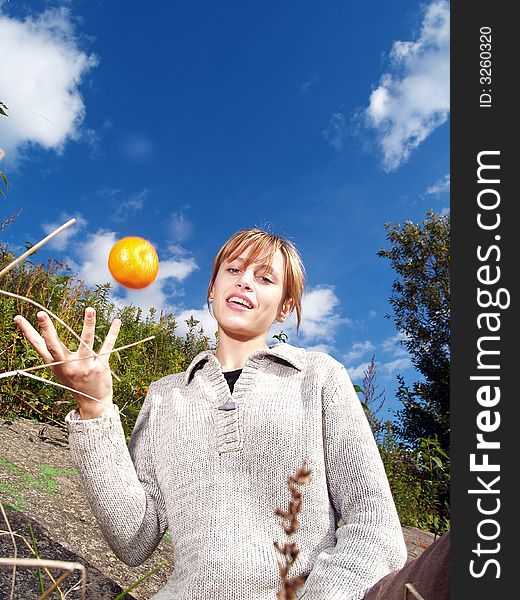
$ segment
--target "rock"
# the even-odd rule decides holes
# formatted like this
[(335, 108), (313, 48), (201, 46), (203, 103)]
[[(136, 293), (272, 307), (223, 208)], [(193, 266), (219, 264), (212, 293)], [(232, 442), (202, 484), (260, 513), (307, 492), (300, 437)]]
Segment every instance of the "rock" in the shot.
[(414, 527), (402, 527), (403, 533), (408, 552), (408, 561), (412, 560), (418, 557), (437, 537), (431, 532), (424, 531)]

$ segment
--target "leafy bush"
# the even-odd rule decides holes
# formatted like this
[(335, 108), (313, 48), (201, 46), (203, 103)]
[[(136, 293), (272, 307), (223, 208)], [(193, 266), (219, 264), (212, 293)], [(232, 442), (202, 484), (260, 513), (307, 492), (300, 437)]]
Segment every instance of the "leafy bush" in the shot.
[(392, 422), (388, 421), (384, 426), (383, 433), (377, 441), (399, 516), (402, 525), (417, 527), (440, 535), (450, 529), (449, 485), (450, 481), (449, 468), (449, 458), (435, 438), (421, 438), (417, 440), (415, 447), (404, 446), (398, 439), (394, 431)]

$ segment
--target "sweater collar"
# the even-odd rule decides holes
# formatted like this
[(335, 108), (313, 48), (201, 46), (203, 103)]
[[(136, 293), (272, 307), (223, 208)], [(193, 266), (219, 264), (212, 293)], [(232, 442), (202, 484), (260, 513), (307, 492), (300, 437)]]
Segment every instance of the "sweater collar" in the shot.
[[(253, 359), (253, 360), (265, 357), (275, 360), (277, 359), (298, 370), (302, 370), (304, 368), (306, 352), (304, 348), (296, 347), (284, 342), (281, 342), (270, 348), (255, 351), (249, 356), (248, 360)], [(185, 385), (189, 384), (190, 380), (198, 369), (203, 367), (204, 364), (209, 361), (215, 361), (220, 367), (220, 364), (216, 356), (215, 350), (207, 350), (198, 354), (192, 361), (185, 373)]]

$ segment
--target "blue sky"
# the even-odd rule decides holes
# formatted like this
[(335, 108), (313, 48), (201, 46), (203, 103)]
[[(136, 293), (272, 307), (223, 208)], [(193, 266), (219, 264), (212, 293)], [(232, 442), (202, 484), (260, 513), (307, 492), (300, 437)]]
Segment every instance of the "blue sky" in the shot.
[[(449, 210), (449, 5), (446, 1), (298, 2), (159, 2), (149, 5), (116, 1), (22, 2), (0, 0), (0, 99), (9, 107), (9, 119), (0, 118), (0, 147), (6, 152), (0, 167), (9, 175), (10, 190), (1, 207), (0, 220), (21, 209), (21, 215), (1, 236), (16, 253), (74, 216), (77, 222), (37, 253), (41, 261), (50, 256), (68, 262), (89, 285), (112, 281), (114, 300), (175, 313), (181, 334), (192, 313), (212, 335), (216, 325), (205, 309), (205, 294), (212, 258), (225, 240), (238, 229), (255, 226), (289, 237), (300, 249), (308, 274), (300, 334), (296, 336), (294, 319), (282, 327), (293, 344), (326, 351), (345, 364), (356, 384), (374, 353), (376, 357), (379, 383), (388, 398), (382, 416), (389, 417), (399, 406), (394, 399), (397, 373), (412, 383), (417, 377), (386, 313), (394, 274), (388, 262), (375, 255), (386, 244), (384, 222), (422, 221), (428, 208), (442, 214)], [(111, 245), (126, 234), (147, 237), (157, 249), (161, 268), (157, 280), (145, 290), (131, 292), (113, 283), (106, 263)]]

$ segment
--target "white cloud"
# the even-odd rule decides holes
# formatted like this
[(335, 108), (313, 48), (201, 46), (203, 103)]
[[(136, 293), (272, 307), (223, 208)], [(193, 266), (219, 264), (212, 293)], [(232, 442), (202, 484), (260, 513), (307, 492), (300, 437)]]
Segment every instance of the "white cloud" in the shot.
[(348, 363), (346, 363), (346, 367), (349, 375), (354, 384), (361, 385), (363, 378), (365, 372), (370, 363), (370, 361), (366, 362), (363, 362), (359, 364), (352, 366)]
[(7, 153), (7, 157), (12, 163), (32, 143), (61, 153), (66, 142), (71, 139), (80, 139), (79, 128), (85, 116), (85, 106), (78, 89), (84, 75), (98, 63), (96, 56), (81, 51), (68, 8), (62, 7), (47, 10), (37, 17), (28, 17), (23, 21), (0, 14), (0, 50), (5, 59), (0, 70), (0, 86), (2, 98), (9, 110), (9, 117), (1, 121), (2, 146)]
[(368, 353), (373, 353), (375, 349), (375, 345), (370, 341), (366, 340), (368, 341), (354, 343), (351, 348), (346, 354), (344, 358), (346, 364), (350, 364), (354, 361), (360, 358)]
[(342, 362), (344, 363), (353, 382), (361, 385), (365, 371), (370, 364), (372, 357), (377, 351), (377, 347), (371, 340), (367, 340), (360, 342), (354, 342), (351, 347), (342, 357)]
[(403, 342), (406, 340), (406, 336), (400, 333), (398, 333), (393, 336), (384, 340), (381, 344), (381, 348), (384, 352), (393, 356), (401, 357), (408, 356), (408, 352)]
[(157, 277), (150, 285), (145, 288), (137, 290), (126, 289), (114, 283), (114, 293), (111, 298), (116, 298), (121, 305), (127, 306), (131, 304), (142, 309), (143, 316), (148, 315), (150, 309), (154, 308), (156, 312), (156, 320), (160, 317), (161, 312), (165, 314), (173, 312), (173, 307), (169, 301), (169, 297), (164, 288), (165, 279), (161, 280)]
[(431, 195), (438, 196), (444, 193), (448, 193), (450, 190), (450, 174), (448, 174), (438, 180), (433, 184), (427, 188), (426, 193), (427, 195)]
[(124, 194), (123, 190), (119, 188), (114, 188), (107, 186), (102, 186), (96, 191), (96, 195), (100, 198), (107, 204), (109, 216), (108, 218), (112, 221), (119, 224), (123, 221), (133, 216), (144, 208), (146, 203), (150, 196), (151, 192), (149, 189), (145, 188), (137, 192), (132, 193), (129, 195)]
[(323, 352), (324, 353), (331, 354), (331, 347), (329, 344), (321, 343), (317, 343), (319, 344), (311, 345), (306, 345), (305, 347), (307, 351)]
[(302, 321), (298, 336), (296, 332), (297, 318), (294, 310), (287, 322), (273, 324), (268, 337), (284, 331), (289, 336), (289, 342), (299, 346), (314, 347), (318, 344), (328, 347), (328, 352), (332, 351), (337, 328), (343, 324), (351, 324), (350, 320), (340, 315), (339, 310), (339, 300), (334, 291), (333, 287), (323, 284), (307, 290), (302, 297)]
[(396, 41), (393, 46), (390, 55), (392, 73), (384, 73), (378, 86), (371, 94), (369, 106), (365, 113), (367, 125), (376, 130), (378, 140), (383, 156), (383, 164), (386, 170), (394, 170), (409, 158), (412, 151), (416, 148), (438, 127), (446, 122), (449, 114), (450, 91), (449, 86), (449, 35), (450, 31), (449, 16), (450, 12), (449, 3), (445, 0), (434, 0), (426, 9), (420, 34), (416, 41)]
[(318, 75), (315, 75), (309, 79), (303, 82), (303, 83), (300, 88), (300, 94), (304, 94), (308, 92), (310, 88), (318, 84), (320, 79)]
[(338, 311), (339, 305), (339, 300), (334, 291), (333, 287), (325, 285), (320, 285), (311, 289), (305, 293), (302, 299), (302, 322), (301, 331), (306, 342), (317, 340), (333, 341), (337, 328), (342, 324), (351, 322), (348, 319), (341, 317)]
[(376, 365), (378, 374), (384, 379), (392, 379), (397, 374), (412, 368), (412, 365), (409, 353), (403, 342), (407, 339), (403, 333), (396, 333), (395, 335), (382, 341), (380, 345), (382, 358)]
[(74, 258), (68, 258), (67, 261), (71, 266), (85, 282), (89, 286), (94, 286), (108, 282), (115, 283), (108, 268), (108, 257), (111, 249), (117, 240), (117, 234), (112, 231), (101, 230), (93, 234), (90, 234), (84, 241), (75, 245), (73, 249), (73, 253)]
[(364, 374), (371, 361), (373, 355), (375, 357), (375, 364), (378, 379), (387, 380), (393, 379), (397, 373), (401, 373), (412, 367), (412, 365), (409, 354), (404, 345), (400, 343), (406, 337), (398, 333), (378, 343), (367, 340), (360, 342), (354, 342), (349, 350), (342, 356), (342, 360), (346, 366), (349, 373), (352, 379), (362, 383)]
[(47, 235), (51, 233), (71, 219), (75, 218), (76, 222), (66, 228), (50, 240), (47, 244), (49, 248), (53, 248), (60, 251), (64, 250), (69, 244), (74, 236), (76, 236), (87, 226), (87, 221), (78, 213), (73, 215), (66, 213), (61, 213), (58, 222), (45, 223), (41, 226)]
[(101, 137), (100, 132), (90, 128), (83, 128), (81, 135), (81, 139), (85, 142), (89, 149), (89, 155), (92, 160), (98, 160), (103, 157), (105, 153), (102, 147), (101, 141)]
[(379, 371), (384, 377), (389, 378), (396, 374), (401, 373), (408, 369), (412, 367), (412, 364), (410, 358), (397, 358), (397, 359), (390, 361), (382, 363), (378, 366)]
[(159, 271), (157, 276), (157, 280), (162, 281), (171, 278), (182, 281), (195, 270), (198, 268), (194, 258), (190, 257), (188, 258), (176, 258), (160, 260), (159, 265)]

